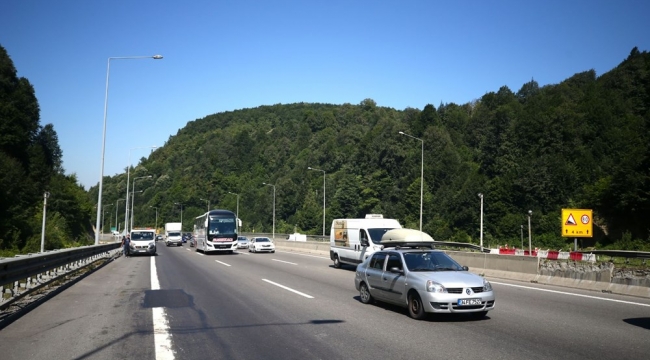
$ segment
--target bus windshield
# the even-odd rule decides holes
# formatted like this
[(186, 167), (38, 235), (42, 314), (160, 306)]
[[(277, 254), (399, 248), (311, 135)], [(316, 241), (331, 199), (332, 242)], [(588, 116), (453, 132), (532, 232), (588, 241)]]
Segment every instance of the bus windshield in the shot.
[(226, 237), (231, 237), (236, 234), (236, 223), (234, 217), (226, 217), (210, 216), (209, 220), (208, 229), (208, 234), (212, 237), (219, 237), (217, 238)]

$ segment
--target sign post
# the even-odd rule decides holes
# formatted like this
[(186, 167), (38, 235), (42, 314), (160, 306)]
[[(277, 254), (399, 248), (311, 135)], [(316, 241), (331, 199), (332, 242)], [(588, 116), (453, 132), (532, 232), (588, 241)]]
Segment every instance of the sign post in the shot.
[(562, 209), (562, 237), (574, 237), (574, 250), (577, 250), (577, 237), (593, 237), (593, 211), (590, 209)]

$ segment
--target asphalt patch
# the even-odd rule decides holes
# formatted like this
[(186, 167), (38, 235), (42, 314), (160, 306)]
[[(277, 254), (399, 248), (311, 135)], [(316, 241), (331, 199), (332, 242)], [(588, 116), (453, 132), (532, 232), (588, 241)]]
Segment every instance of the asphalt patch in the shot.
[(149, 290), (145, 291), (145, 295), (143, 305), (146, 308), (164, 307), (165, 308), (172, 308), (193, 307), (193, 298), (180, 289), (174, 289), (166, 290), (160, 289), (162, 290)]

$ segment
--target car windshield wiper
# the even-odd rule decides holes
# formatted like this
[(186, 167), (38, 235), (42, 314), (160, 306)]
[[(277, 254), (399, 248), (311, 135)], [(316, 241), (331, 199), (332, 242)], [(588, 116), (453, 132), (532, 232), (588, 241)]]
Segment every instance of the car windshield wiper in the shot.
[(438, 267), (437, 266), (436, 271), (454, 271), (458, 270), (456, 268), (448, 267)]

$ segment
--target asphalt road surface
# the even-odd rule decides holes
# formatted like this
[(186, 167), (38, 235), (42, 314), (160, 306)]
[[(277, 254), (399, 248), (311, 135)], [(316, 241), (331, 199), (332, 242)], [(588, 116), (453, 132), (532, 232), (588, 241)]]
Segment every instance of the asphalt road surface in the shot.
[(381, 304), (363, 305), (353, 284), (354, 268), (334, 269), (327, 257), (285, 252), (250, 254), (244, 251), (234, 254), (203, 255), (186, 246), (169, 248), (158, 242), (158, 256), (121, 257), (72, 286), (0, 331), (0, 359), (370, 359), (637, 359), (650, 359), (650, 300), (645, 299), (495, 279), (491, 279), (497, 296), (496, 307), (485, 319), (474, 320), (467, 316), (435, 316), (421, 322), (411, 319), (404, 308)]

